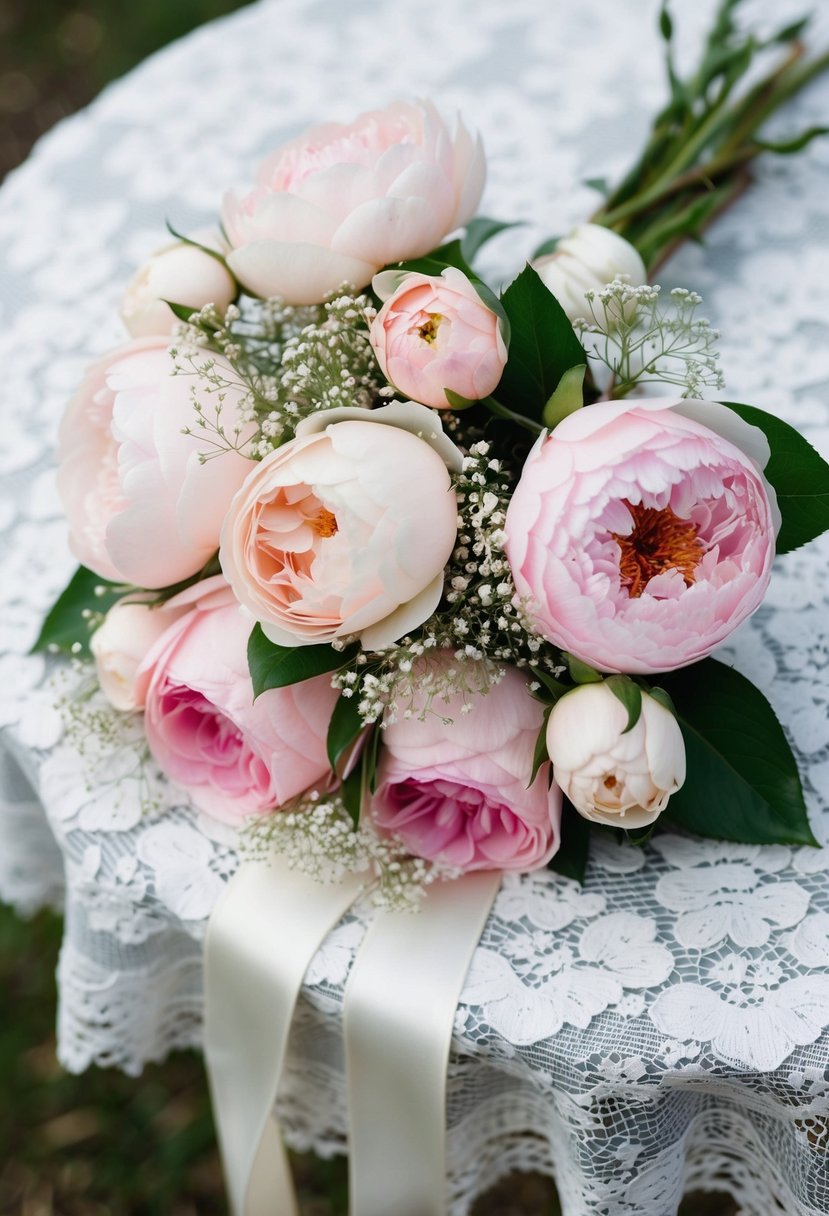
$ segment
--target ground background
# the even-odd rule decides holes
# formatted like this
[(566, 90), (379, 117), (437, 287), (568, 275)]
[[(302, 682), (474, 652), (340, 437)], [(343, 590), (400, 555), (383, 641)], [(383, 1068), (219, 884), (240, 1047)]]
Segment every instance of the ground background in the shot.
[[(226, 1209), (201, 1058), (180, 1053), (164, 1065), (147, 1069), (138, 1082), (113, 1072), (92, 1070), (80, 1077), (68, 1077), (56, 1063), (54, 1038), (55, 1000), (54, 973), (61, 932), (59, 919), (46, 913), (25, 924), (0, 907), (0, 1175), (0, 1214), (11, 1216), (224, 1216)], [(199, 24), (243, 6), (248, 0), (83, 0), (76, 4), (52, 0), (0, 0), (0, 179), (23, 160), (37, 137), (66, 115), (86, 104), (107, 82), (124, 73), (155, 50)], [(296, 1161), (304, 1216), (345, 1216), (347, 1169), (342, 1161), (324, 1162), (308, 1157)], [(556, 1216), (558, 1207), (551, 1182), (541, 1178), (515, 1176), (480, 1201), (473, 1216)], [(716, 1197), (690, 1197), (683, 1206), (682, 1216), (732, 1216), (735, 1205)]]

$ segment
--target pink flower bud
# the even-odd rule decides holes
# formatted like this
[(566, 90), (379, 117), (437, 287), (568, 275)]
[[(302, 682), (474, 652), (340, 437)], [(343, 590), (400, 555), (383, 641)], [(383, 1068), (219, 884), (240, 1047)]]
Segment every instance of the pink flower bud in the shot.
[(457, 268), (447, 267), (439, 277), (412, 272), (401, 279), (390, 271), (375, 277), (373, 286), (381, 296), (398, 280), (371, 326), (369, 338), (385, 377), (402, 393), (416, 401), (435, 408), (449, 408), (446, 389), (468, 400), (479, 400), (493, 392), (501, 378), (508, 354), (497, 315), (483, 302), (470, 280)]

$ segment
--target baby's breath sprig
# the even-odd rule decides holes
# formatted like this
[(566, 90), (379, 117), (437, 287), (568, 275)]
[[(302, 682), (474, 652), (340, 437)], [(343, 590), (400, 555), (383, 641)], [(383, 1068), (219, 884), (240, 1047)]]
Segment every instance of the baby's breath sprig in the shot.
[(703, 299), (696, 293), (683, 288), (672, 289), (669, 304), (662, 300), (659, 285), (634, 286), (618, 278), (600, 291), (585, 293), (591, 312), (591, 321), (575, 321), (573, 326), (593, 359), (605, 365), (613, 375), (608, 395), (621, 399), (639, 385), (650, 383), (673, 385), (682, 390), (682, 397), (697, 397), (704, 387), (724, 388), (724, 382), (715, 345), (719, 335), (707, 319), (695, 315)]
[[(458, 534), (455, 548), (447, 566), (444, 601), (417, 633), (376, 654), (361, 653), (332, 679), (346, 698), (357, 697), (360, 716), (365, 725), (379, 721), (383, 727), (399, 719), (435, 713), (442, 717), (441, 700), (460, 694), (464, 712), (468, 712), (474, 701), (502, 678), (505, 665), (522, 668), (535, 667), (557, 676), (563, 669), (559, 653), (532, 630), (518, 601), (504, 548), (504, 524), (511, 491), (511, 477), (503, 463), (493, 457), (490, 442), (478, 439), (470, 445), (455, 483), (458, 506)], [(453, 652), (454, 664), (429, 665), (429, 654), (447, 650)]]
[(311, 791), (281, 811), (255, 819), (242, 835), (242, 850), (248, 857), (263, 860), (276, 851), (291, 868), (325, 885), (339, 883), (349, 873), (364, 874), (373, 906), (400, 911), (413, 911), (417, 909), (428, 886), (439, 878), (456, 877), (456, 872), (410, 855), (403, 844), (395, 837), (380, 837), (365, 821), (355, 828), (338, 793), (323, 796)]
[[(384, 383), (368, 338), (368, 325), (374, 312), (370, 297), (341, 291), (320, 306), (289, 306), (278, 300), (250, 301), (243, 312), (234, 304), (222, 315), (212, 305), (192, 314), (187, 322), (179, 326), (173, 352), (176, 373), (197, 376), (193, 391), (196, 422), (188, 431), (204, 441), (203, 460), (229, 450), (240, 450), (239, 438), (243, 431), (248, 435), (243, 453), (257, 460), (293, 437), (299, 420), (315, 412), (345, 405), (369, 408), (382, 391)], [(242, 391), (238, 424), (229, 435), (222, 422), (222, 403), (230, 386)], [(214, 355), (221, 355), (233, 371), (233, 380), (219, 370)]]

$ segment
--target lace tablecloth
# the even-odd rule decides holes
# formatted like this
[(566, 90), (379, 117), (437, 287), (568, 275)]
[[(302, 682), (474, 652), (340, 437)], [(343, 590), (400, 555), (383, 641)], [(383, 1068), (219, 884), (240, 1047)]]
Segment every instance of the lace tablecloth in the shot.
[[(563, 232), (596, 205), (584, 179), (624, 169), (663, 93), (653, 1), (446, 0), (431, 6), (271, 0), (201, 30), (149, 61), (53, 132), (0, 191), (2, 262), (2, 585), (0, 704), (7, 781), (0, 813), (0, 894), (25, 913), (46, 902), (66, 907), (66, 931), (60, 966), (59, 1055), (72, 1071), (100, 1062), (134, 1073), (174, 1048), (200, 1043), (201, 944), (207, 916), (238, 859), (233, 832), (196, 815), (138, 756), (134, 738), (114, 737), (103, 745), (94, 702), (68, 718), (55, 707), (77, 677), (25, 655), (45, 609), (73, 569), (56, 500), (51, 463), (57, 418), (88, 360), (121, 337), (114, 308), (133, 264), (160, 242), (165, 216), (183, 228), (210, 219), (224, 186), (250, 178), (257, 156), (310, 121), (345, 117), (399, 95), (432, 94), (446, 110), (458, 105), (482, 131), (491, 162), (485, 212), (536, 221), (494, 242), (488, 271), (508, 273), (542, 236)], [(772, 699), (797, 750), (822, 850), (745, 847), (660, 835), (644, 850), (596, 844), (584, 888), (549, 873), (505, 880), (472, 966), (457, 1015), (449, 1099), (451, 1211), (465, 1213), (473, 1196), (513, 1167), (554, 1172), (567, 1214), (667, 1216), (685, 1187), (730, 1188), (750, 1215), (829, 1212), (829, 543), (779, 560), (769, 599), (726, 651)], [(829, 452), (829, 144), (818, 142), (797, 159), (763, 162), (754, 189), (717, 225), (705, 247), (687, 248), (664, 269), (663, 283), (699, 289), (720, 329), (729, 394), (794, 420), (820, 449)], [(282, 1105), (292, 1143), (330, 1153), (345, 1147), (344, 1079), (339, 1020), (344, 981), (370, 911), (360, 909), (331, 934), (308, 974)], [(829, 89), (824, 81), (779, 121), (786, 132), (826, 120)], [(675, 4), (690, 46), (713, 7)], [(746, 3), (746, 17), (782, 21), (801, 6)]]

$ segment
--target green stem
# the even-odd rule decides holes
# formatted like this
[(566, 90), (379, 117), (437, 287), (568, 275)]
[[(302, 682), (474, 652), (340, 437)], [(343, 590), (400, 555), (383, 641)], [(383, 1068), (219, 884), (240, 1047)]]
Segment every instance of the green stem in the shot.
[(512, 422), (523, 427), (536, 435), (543, 433), (546, 428), (530, 419), (511, 410), (504, 406), (492, 397), (483, 398), (481, 403), (492, 415)]

